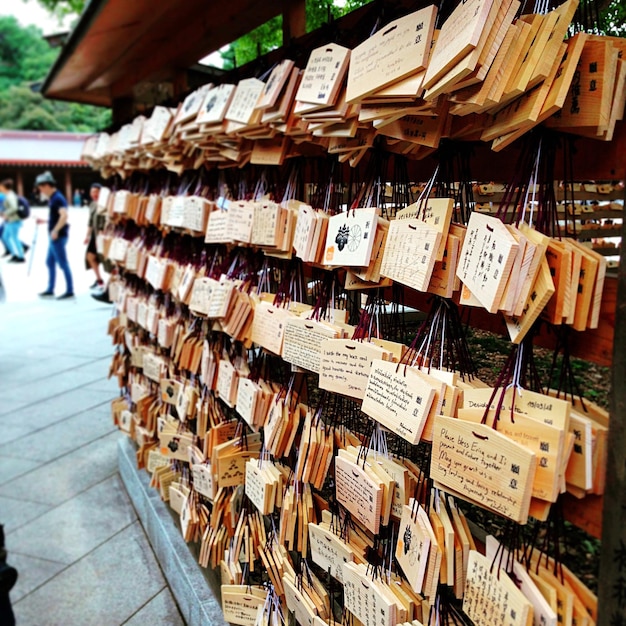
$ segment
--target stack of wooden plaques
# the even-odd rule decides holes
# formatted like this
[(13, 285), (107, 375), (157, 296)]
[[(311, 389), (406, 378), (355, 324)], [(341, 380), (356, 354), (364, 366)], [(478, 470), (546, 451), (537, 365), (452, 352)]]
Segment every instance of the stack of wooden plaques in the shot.
[(436, 31), (436, 6), (427, 7), (386, 24), (352, 50), (333, 42), (312, 50), (305, 68), (300, 69), (288, 58), (275, 65), (266, 80), (245, 77), (237, 84), (204, 85), (190, 95), (175, 109), (156, 107), (149, 118), (140, 117), (116, 133), (96, 135), (87, 142), (82, 157), (108, 176), (115, 172), (125, 177), (132, 171), (163, 167), (178, 173), (205, 164), (220, 167), (281, 164), (287, 158), (323, 150), (356, 167), (378, 136), (384, 149), (420, 160), (433, 152), (444, 138), (490, 142), (492, 149), (498, 152), (539, 124), (587, 137), (610, 141), (624, 114), (626, 70), (623, 39), (580, 33), (566, 40), (579, 0), (567, 0), (551, 12), (520, 14), (519, 0), (468, 0), (459, 4)]

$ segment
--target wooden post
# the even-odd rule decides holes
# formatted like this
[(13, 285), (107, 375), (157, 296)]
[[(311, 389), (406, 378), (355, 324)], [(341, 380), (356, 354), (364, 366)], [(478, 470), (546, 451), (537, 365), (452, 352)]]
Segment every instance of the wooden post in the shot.
[[(599, 575), (598, 626), (626, 626), (626, 421), (626, 249), (622, 243), (619, 268), (612, 369), (612, 385), (611, 389), (607, 473), (603, 513), (602, 543)], [(626, 224), (622, 224), (622, 242), (626, 235)]]
[(283, 45), (288, 45), (292, 39), (299, 37), (306, 34), (306, 0), (286, 0), (283, 12)]
[(23, 174), (21, 170), (22, 169), (18, 169), (16, 175), (16, 190), (18, 195), (22, 196), (26, 195), (24, 193), (24, 187)]
[(134, 107), (134, 102), (132, 97), (117, 97), (113, 99), (112, 106), (112, 117), (114, 126), (119, 127), (126, 123), (131, 122), (135, 114)]
[(64, 181), (65, 195), (69, 206), (72, 206), (73, 200), (72, 193), (72, 189), (71, 176), (69, 168), (64, 169)]

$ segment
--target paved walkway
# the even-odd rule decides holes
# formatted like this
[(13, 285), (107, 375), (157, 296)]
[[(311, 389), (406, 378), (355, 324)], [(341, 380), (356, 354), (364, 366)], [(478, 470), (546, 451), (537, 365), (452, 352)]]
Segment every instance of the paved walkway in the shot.
[(43, 258), (45, 245), (42, 227), (32, 274), (26, 277), (26, 265), (0, 265), (7, 292), (7, 302), (0, 304), (0, 519), (5, 526), (9, 562), (19, 570), (19, 580), (11, 595), (18, 626), (107, 626), (155, 624), (176, 626), (184, 624), (117, 472), (116, 440), (121, 436), (112, 424), (108, 403), (117, 393), (115, 382), (106, 380), (112, 348), (105, 331), (112, 307), (97, 303), (87, 294), (87, 285), (94, 279), (82, 270), (82, 232), (77, 233), (69, 254), (77, 279), (77, 298), (72, 301), (40, 301), (35, 297), (45, 281)]

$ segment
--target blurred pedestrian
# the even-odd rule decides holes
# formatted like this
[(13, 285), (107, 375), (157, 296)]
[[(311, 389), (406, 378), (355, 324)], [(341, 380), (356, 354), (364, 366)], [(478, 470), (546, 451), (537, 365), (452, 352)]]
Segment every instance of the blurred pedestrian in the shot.
[(24, 249), (19, 238), (19, 231), (22, 225), (22, 219), (20, 215), (20, 209), (17, 195), (13, 189), (13, 181), (10, 179), (5, 179), (0, 182), (0, 192), (4, 197), (4, 224), (2, 236), (4, 244), (7, 250), (11, 255), (9, 262), (16, 263), (24, 263)]
[(90, 197), (88, 225), (86, 237), (84, 242), (87, 246), (86, 255), (86, 261), (88, 265), (94, 272), (96, 280), (90, 287), (92, 289), (100, 289), (105, 285), (100, 272), (100, 259), (97, 250), (97, 235), (103, 229), (106, 218), (103, 214), (99, 212), (98, 202), (101, 186), (99, 183), (93, 183), (90, 188)]
[(49, 232), (49, 246), (46, 261), (49, 275), (47, 289), (38, 295), (42, 297), (53, 297), (56, 279), (56, 266), (58, 265), (64, 275), (66, 284), (66, 292), (56, 298), (60, 300), (74, 297), (73, 281), (66, 250), (69, 232), (67, 200), (57, 188), (57, 184), (51, 172), (46, 171), (36, 177), (35, 183), (41, 196), (48, 200), (49, 210), (48, 228)]

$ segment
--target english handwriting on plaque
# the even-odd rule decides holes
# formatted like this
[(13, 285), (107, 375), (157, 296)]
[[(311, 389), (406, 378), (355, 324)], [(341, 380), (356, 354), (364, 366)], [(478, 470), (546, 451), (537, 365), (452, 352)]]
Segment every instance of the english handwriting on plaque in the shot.
[(534, 454), (491, 429), (480, 424), (472, 424), (455, 419), (438, 416), (435, 422), (431, 468), (431, 477), (467, 497), (481, 503), (496, 512), (523, 523), (527, 520), (531, 489), (536, 466), (536, 458)]

